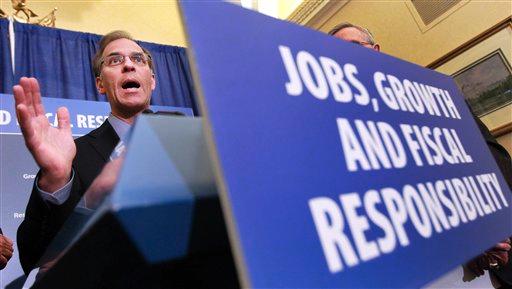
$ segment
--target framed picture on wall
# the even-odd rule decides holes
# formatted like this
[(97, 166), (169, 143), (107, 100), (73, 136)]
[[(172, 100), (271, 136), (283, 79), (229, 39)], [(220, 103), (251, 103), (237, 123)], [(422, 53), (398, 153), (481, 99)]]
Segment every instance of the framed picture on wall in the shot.
[(473, 63), (452, 75), (459, 88), (462, 92), (475, 115), (481, 117), (507, 105), (512, 102), (512, 70), (501, 49), (499, 49)]
[(452, 76), (459, 87), (472, 110), (484, 123), (496, 137), (512, 132), (512, 16), (505, 19), (459, 47), (427, 66), (445, 74)]

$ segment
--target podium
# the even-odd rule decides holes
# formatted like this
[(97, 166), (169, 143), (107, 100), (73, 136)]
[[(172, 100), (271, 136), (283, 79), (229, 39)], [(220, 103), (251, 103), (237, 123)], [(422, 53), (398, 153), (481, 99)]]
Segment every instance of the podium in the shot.
[(97, 210), (88, 215), (78, 208), (56, 240), (70, 238), (74, 239), (53, 266), (37, 280), (32, 288), (230, 288), (238, 288), (239, 284), (217, 191), (215, 187), (212, 167), (202, 134), (201, 119), (197, 119), (159, 115), (143, 115), (138, 118), (128, 144), (128, 151), (117, 183), (111, 193)]

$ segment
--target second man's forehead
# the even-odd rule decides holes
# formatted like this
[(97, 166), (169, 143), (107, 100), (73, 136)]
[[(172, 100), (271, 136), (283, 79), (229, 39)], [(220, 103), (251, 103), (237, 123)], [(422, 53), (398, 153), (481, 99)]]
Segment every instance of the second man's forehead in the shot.
[(352, 27), (348, 27), (346, 28), (341, 29), (333, 35), (336, 37), (347, 41), (355, 40), (362, 41), (370, 41), (370, 37), (364, 32), (356, 28)]
[(366, 34), (362, 31), (361, 30), (354, 27), (348, 27), (341, 29), (338, 32), (344, 33), (348, 33), (352, 35), (357, 35), (366, 36)]
[(118, 55), (124, 54), (129, 55), (133, 54), (134, 53), (144, 53), (142, 47), (132, 40), (124, 38), (120, 38), (112, 41), (106, 46), (103, 52), (103, 56)]

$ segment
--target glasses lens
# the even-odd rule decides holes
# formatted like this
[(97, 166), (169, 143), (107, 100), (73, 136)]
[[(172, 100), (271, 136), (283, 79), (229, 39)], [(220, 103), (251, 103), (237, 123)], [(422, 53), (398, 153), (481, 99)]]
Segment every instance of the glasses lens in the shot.
[(106, 57), (105, 62), (107, 65), (108, 66), (113, 66), (121, 64), (124, 60), (124, 56), (122, 55), (111, 55)]
[[(110, 55), (106, 57), (105, 58), (103, 62), (105, 65), (110, 66), (116, 66), (122, 64), (125, 60), (125, 56), (116, 54), (117, 55)], [(148, 61), (148, 58), (145, 54), (141, 53), (134, 53), (129, 56), (130, 59), (134, 64), (142, 66), (146, 65)]]
[(130, 54), (130, 58), (133, 63), (140, 65), (145, 65), (147, 63), (147, 59), (145, 55), (146, 54), (139, 53), (135, 53), (131, 55)]

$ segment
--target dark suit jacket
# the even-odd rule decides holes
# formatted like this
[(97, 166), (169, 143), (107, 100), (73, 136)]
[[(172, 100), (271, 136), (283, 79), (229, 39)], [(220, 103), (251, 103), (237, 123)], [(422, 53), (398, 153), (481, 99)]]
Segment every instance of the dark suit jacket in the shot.
[(496, 161), (499, 168), (504, 176), (506, 181), (508, 185), (512, 191), (512, 161), (510, 156), (506, 149), (498, 143), (481, 120), (476, 117), (474, 117), (484, 138), (493, 156)]
[(92, 131), (88, 134), (75, 140), (77, 149), (77, 153), (73, 162), (74, 178), (70, 195), (66, 202), (61, 205), (48, 204), (40, 196), (34, 185), (26, 210), (24, 220), (18, 229), (17, 236), (17, 241), (21, 265), (27, 275), (35, 266), (46, 250), (50, 243), (74, 209), (87, 189), (109, 159), (111, 153), (119, 141), (119, 137), (108, 121), (105, 121), (100, 127)]
[[(490, 133), (486, 126), (485, 126), (481, 120), (475, 117), (475, 121), (476, 121), (481, 132), (493, 156), (507, 183), (512, 191), (512, 162), (511, 158), (506, 149), (501, 146)], [(509, 263), (498, 270), (493, 269), (491, 270), (500, 280), (503, 288), (512, 288), (512, 252), (509, 252)], [(505, 226), (509, 225), (510, 224), (505, 224)]]

